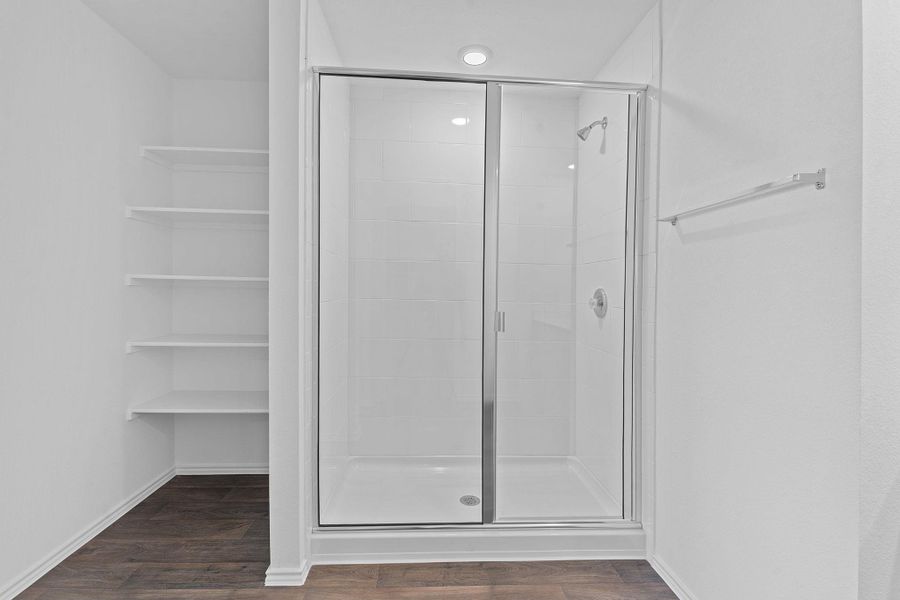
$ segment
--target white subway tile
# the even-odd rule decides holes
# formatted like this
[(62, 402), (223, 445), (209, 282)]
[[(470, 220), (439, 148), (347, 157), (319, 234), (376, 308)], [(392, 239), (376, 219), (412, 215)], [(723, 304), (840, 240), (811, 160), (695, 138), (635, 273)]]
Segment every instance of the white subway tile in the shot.
[(353, 225), (353, 257), (361, 259), (438, 261), (481, 261), (483, 244), (482, 239), (482, 229), (481, 224), (383, 221), (356, 221)]
[(574, 211), (575, 195), (573, 186), (551, 187), (514, 186), (505, 185), (500, 188), (500, 222), (505, 224), (534, 225), (557, 227), (574, 227)]
[(384, 142), (384, 179), (400, 181), (431, 181), (479, 184), (483, 182), (483, 147), (466, 144), (454, 144), (411, 142)]
[(572, 228), (564, 227), (552, 227), (509, 225), (501, 224), (499, 228), (499, 258), (501, 263), (547, 264), (558, 265), (573, 265), (575, 258), (574, 233)]
[(483, 186), (478, 184), (432, 183), (403, 183), (410, 188), (413, 207), (413, 219), (427, 221), (459, 222), (482, 223), (484, 214), (484, 197)]
[(521, 103), (522, 115), (522, 132), (520, 144), (524, 146), (551, 148), (574, 148), (577, 140), (576, 132), (579, 127), (577, 123), (577, 106), (575, 98), (528, 98)]
[(609, 402), (621, 404), (623, 389), (623, 360), (621, 356), (614, 356), (594, 348), (579, 344), (577, 350), (575, 358), (575, 370), (576, 392), (579, 387), (584, 387), (593, 390), (593, 398), (598, 402)]
[(482, 300), (482, 266), (480, 262), (463, 263), (459, 262), (446, 262), (381, 261), (355, 260), (352, 265), (351, 291), (355, 298), (417, 299), (430, 300)]
[(466, 418), (454, 417), (418, 418), (409, 423), (408, 435), (410, 436), (411, 446), (416, 449), (416, 454), (428, 456), (445, 456), (476, 455), (480, 454), (482, 437), (481, 420), (479, 412)]
[(453, 377), (468, 378), (477, 377), (481, 370), (481, 342), (477, 340), (406, 340), (364, 339), (356, 341), (356, 346), (353, 350), (356, 367), (355, 375), (365, 377)]
[(568, 418), (509, 418), (498, 421), (498, 453), (505, 456), (543, 456), (566, 455), (570, 453), (570, 427)]
[(350, 94), (351, 101), (359, 99), (381, 100), (384, 96), (384, 85), (380, 80), (374, 79), (351, 79)]
[(456, 83), (436, 84), (430, 82), (395, 81), (385, 84), (383, 97), (387, 101), (398, 101), (436, 103), (471, 104), (476, 105), (484, 103), (485, 93), (485, 84), (469, 83)]
[(461, 339), (480, 340), (482, 333), (482, 316), (481, 303), (476, 301), (404, 300), (359, 299), (354, 301), (354, 336), (358, 338)]
[(571, 302), (573, 276), (573, 268), (569, 265), (500, 264), (499, 268), (498, 287), (500, 301), (567, 303)]
[(498, 380), (498, 407), (500, 419), (519, 417), (569, 417), (572, 413), (574, 394), (574, 380), (570, 379), (559, 380), (553, 379), (511, 379), (506, 378)]
[(467, 129), (471, 123), (468, 104), (434, 103), (416, 102), (411, 105), (411, 140), (422, 142), (466, 143), (468, 139), (468, 133)]
[(353, 195), (353, 218), (361, 220), (410, 220), (412, 213), (412, 207), (409, 195), (396, 183), (370, 180), (356, 182)]
[(501, 148), (505, 149), (508, 147), (521, 146), (524, 126), (524, 103), (526, 99), (522, 94), (517, 93), (511, 88), (503, 94), (501, 110), (502, 119), (501, 136)]
[(351, 178), (355, 180), (364, 179), (381, 179), (383, 171), (382, 167), (383, 163), (383, 145), (381, 141), (365, 140), (351, 140), (350, 145), (350, 164)]
[(437, 378), (379, 377), (353, 377), (351, 383), (352, 395), (355, 400), (354, 410), (361, 416), (373, 417), (402, 416), (481, 416), (481, 382), (479, 378), (463, 379)]
[(500, 175), (501, 185), (540, 186), (549, 186), (562, 187), (575, 185), (575, 171), (568, 167), (576, 162), (575, 149), (532, 148), (516, 147), (509, 147), (501, 154)]
[(411, 134), (411, 112), (409, 103), (380, 100), (354, 99), (352, 103), (350, 137), (354, 139), (383, 140), (392, 140), (409, 141)]
[(516, 379), (569, 379), (574, 376), (575, 364), (573, 358), (573, 344), (566, 342), (552, 342), (508, 341), (501, 338), (498, 343), (498, 377)]
[(346, 258), (323, 250), (320, 257), (322, 267), (320, 275), (320, 298), (324, 301), (340, 299), (346, 299), (348, 295), (349, 264)]
[(410, 419), (392, 417), (380, 418), (361, 418), (351, 419), (349, 447), (350, 453), (357, 456), (362, 455), (387, 456), (418, 454), (418, 449), (412, 447), (409, 436)]
[(498, 308), (506, 313), (506, 324), (505, 331), (502, 335), (503, 339), (510, 340), (574, 342), (575, 332), (574, 307), (570, 304), (553, 304), (510, 302), (501, 302)]
[(609, 308), (605, 317), (599, 319), (585, 303), (583, 310), (579, 311), (577, 319), (577, 337), (578, 343), (594, 349), (600, 350), (610, 355), (620, 355), (624, 346), (625, 314), (623, 309), (613, 307)]

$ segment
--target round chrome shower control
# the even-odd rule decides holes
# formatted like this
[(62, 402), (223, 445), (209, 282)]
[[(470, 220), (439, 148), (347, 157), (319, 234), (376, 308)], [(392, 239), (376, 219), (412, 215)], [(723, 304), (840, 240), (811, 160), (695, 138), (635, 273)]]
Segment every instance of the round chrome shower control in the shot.
[(605, 317), (608, 307), (608, 300), (606, 292), (603, 288), (597, 288), (594, 292), (588, 303), (589, 307), (593, 310), (594, 314), (599, 318)]

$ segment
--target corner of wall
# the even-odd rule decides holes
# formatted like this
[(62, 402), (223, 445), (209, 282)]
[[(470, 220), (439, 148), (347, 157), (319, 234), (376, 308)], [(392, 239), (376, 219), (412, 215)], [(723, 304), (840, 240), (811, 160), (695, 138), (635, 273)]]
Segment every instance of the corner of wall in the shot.
[(339, 65), (340, 58), (318, 0), (269, 0), (270, 91), (269, 96), (270, 196), (270, 392), (269, 439), (271, 524), (271, 563), (267, 585), (300, 585), (310, 564), (310, 532), (314, 522), (312, 425), (313, 405), (311, 332), (312, 328), (311, 166), (312, 132), (310, 66), (321, 64)]
[(641, 521), (646, 534), (648, 559), (653, 559), (655, 546), (655, 435), (656, 375), (655, 360), (657, 265), (657, 235), (660, 109), (661, 62), (661, 6), (658, 2), (653, 5), (596, 76), (596, 80), (637, 82), (647, 84), (645, 119), (645, 145), (643, 194), (639, 201), (641, 228), (639, 239), (640, 249), (639, 280), (640, 298), (636, 314), (640, 327), (640, 335), (636, 336), (636, 351), (641, 360), (636, 366), (636, 397), (640, 399), (641, 443)]
[(270, 230), (269, 249), (269, 322), (270, 338), (269, 361), (269, 452), (270, 474), (270, 570), (274, 573), (301, 572), (308, 558), (307, 523), (305, 509), (307, 488), (302, 427), (305, 422), (299, 401), (306, 387), (301, 333), (305, 330), (302, 319), (303, 310), (301, 257), (303, 253), (300, 203), (303, 175), (297, 167), (306, 163), (301, 137), (301, 117), (306, 105), (302, 81), (304, 53), (307, 0), (269, 0), (269, 142), (270, 154), (269, 187)]
[(3, 94), (2, 196), (18, 199), (4, 204), (4, 218), (0, 220), (0, 246), (5, 269), (16, 282), (15, 292), (3, 295), (3, 340), (16, 351), (3, 355), (0, 396), (13, 407), (12, 417), (0, 421), (0, 456), (15, 457), (1, 467), (6, 493), (0, 495), (0, 539), (16, 541), (0, 545), (0, 596), (10, 595), (43, 574), (172, 476), (172, 426), (126, 419), (129, 394), (149, 392), (132, 390), (125, 384), (127, 328), (124, 243), (131, 231), (124, 212), (126, 201), (138, 203), (165, 189), (165, 181), (139, 155), (139, 145), (155, 142), (167, 132), (171, 91), (168, 75), (82, 2), (4, 2), (0, 24), (0, 78), (14, 94)]
[(689, 591), (684, 583), (676, 576), (668, 565), (656, 555), (650, 555), (647, 560), (657, 573), (669, 587), (679, 600), (698, 600), (696, 596)]

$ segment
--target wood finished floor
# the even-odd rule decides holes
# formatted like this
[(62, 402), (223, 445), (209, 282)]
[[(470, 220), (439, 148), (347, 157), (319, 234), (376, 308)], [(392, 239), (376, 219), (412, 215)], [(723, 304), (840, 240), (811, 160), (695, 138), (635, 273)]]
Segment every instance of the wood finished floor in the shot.
[(589, 600), (673, 600), (677, 599), (645, 561), (583, 561), (495, 562), (314, 566), (303, 588), (263, 588), (263, 581), (268, 562), (268, 489), (266, 476), (177, 476), (17, 597), (22, 600), (116, 600), (120, 599), (205, 600)]

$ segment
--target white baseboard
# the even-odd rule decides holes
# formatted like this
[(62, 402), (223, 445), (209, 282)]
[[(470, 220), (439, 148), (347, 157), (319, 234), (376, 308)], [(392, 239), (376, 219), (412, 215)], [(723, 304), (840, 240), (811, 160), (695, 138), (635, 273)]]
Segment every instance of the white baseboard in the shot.
[(96, 521), (81, 532), (60, 546), (48, 556), (37, 563), (27, 572), (0, 591), (0, 600), (10, 600), (30, 586), (40, 578), (126, 513), (152, 494), (175, 476), (175, 469), (169, 469), (143, 488), (135, 493), (115, 507), (107, 514)]
[(680, 600), (696, 600), (696, 597), (690, 593), (684, 584), (673, 572), (664, 561), (655, 556), (650, 556), (647, 560), (665, 582)]
[(298, 568), (277, 568), (269, 567), (266, 572), (265, 586), (301, 586), (305, 583), (312, 564), (308, 561), (306, 561)]
[(263, 463), (259, 464), (252, 464), (242, 463), (228, 464), (216, 463), (204, 464), (198, 463), (196, 464), (181, 464), (176, 466), (175, 471), (175, 475), (228, 475), (237, 474), (241, 475), (256, 474), (269, 474), (268, 464)]

